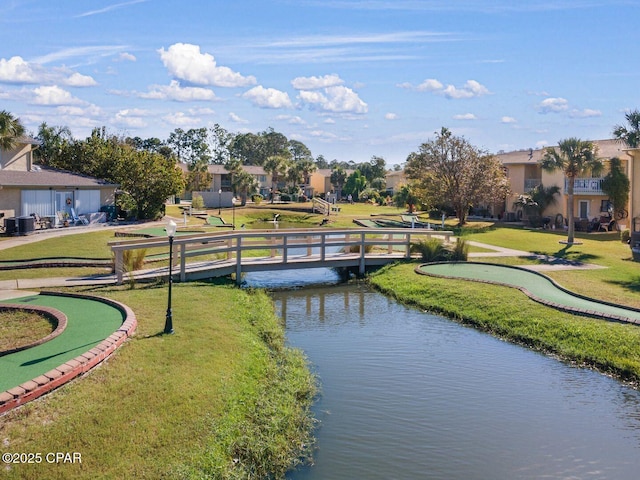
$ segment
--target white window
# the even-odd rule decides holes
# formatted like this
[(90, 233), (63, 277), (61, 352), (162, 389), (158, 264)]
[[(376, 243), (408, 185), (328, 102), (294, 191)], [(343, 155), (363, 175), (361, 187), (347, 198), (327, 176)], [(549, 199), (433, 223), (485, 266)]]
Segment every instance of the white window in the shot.
[(46, 189), (48, 190), (21, 190), (21, 213), (25, 216), (35, 213), (42, 217), (55, 215), (54, 191)]
[(85, 214), (99, 212), (100, 208), (100, 190), (75, 190), (75, 205), (77, 214)]

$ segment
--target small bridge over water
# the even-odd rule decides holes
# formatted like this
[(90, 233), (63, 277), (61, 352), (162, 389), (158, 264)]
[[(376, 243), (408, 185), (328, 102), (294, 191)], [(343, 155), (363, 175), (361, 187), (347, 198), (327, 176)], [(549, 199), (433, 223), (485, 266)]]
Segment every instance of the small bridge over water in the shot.
[[(411, 257), (411, 244), (422, 239), (434, 237), (449, 241), (454, 232), (419, 228), (379, 228), (339, 229), (317, 228), (312, 229), (260, 230), (247, 230), (191, 234), (174, 237), (172, 264), (181, 281), (201, 279), (235, 274), (236, 282), (240, 283), (243, 272), (314, 268), (357, 268), (360, 274), (364, 274), (367, 267), (382, 265)], [(153, 252), (169, 252), (169, 241), (167, 236), (147, 239), (114, 241), (109, 243), (115, 258), (115, 272), (118, 285), (123, 282), (125, 273), (124, 252), (143, 249)], [(156, 271), (155, 276), (167, 275), (167, 268)]]

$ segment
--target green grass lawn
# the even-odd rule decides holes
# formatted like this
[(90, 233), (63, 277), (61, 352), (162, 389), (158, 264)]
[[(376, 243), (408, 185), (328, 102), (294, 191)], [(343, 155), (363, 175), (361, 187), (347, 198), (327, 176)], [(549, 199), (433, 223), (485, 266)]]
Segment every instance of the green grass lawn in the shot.
[(53, 322), (43, 315), (35, 313), (17, 310), (5, 310), (0, 312), (0, 352), (30, 344), (48, 335), (53, 331), (55, 327)]
[(3, 467), (3, 478), (35, 479), (118, 478), (267, 478), (269, 472), (280, 479), (288, 468), (301, 459), (301, 445), (313, 445), (309, 435), (312, 425), (308, 410), (315, 393), (315, 384), (301, 352), (285, 347), (283, 329), (266, 294), (241, 290), (223, 282), (174, 284), (173, 315), (175, 334), (169, 336), (157, 335), (163, 330), (167, 295), (166, 285), (149, 285), (131, 290), (120, 288), (92, 288), (91, 293), (110, 297), (130, 305), (136, 313), (139, 324), (137, 333), (107, 362), (86, 376), (48, 395), (44, 401), (33, 402), (3, 417), (0, 428), (4, 451), (29, 452), (72, 451), (82, 453), (82, 464), (53, 466), (47, 464)]

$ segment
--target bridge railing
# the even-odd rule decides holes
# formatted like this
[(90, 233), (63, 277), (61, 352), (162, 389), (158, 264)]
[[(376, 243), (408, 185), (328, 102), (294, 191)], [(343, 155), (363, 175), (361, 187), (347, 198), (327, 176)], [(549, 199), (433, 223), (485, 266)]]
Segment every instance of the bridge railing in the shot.
[[(234, 266), (236, 277), (240, 278), (244, 266), (259, 261), (263, 263), (265, 268), (280, 269), (297, 261), (314, 262), (320, 267), (326, 262), (357, 258), (360, 270), (363, 274), (368, 260), (387, 258), (391, 261), (400, 258), (411, 258), (411, 243), (427, 237), (439, 237), (448, 242), (454, 232), (417, 228), (412, 229), (404, 228), (393, 229), (387, 228), (334, 229), (322, 228), (317, 229), (253, 230), (201, 233), (174, 237), (172, 265), (176, 266), (181, 280), (186, 280), (187, 266), (196, 260), (212, 270), (217, 268)], [(122, 283), (125, 273), (124, 252), (130, 250), (149, 249), (168, 252), (169, 242), (165, 236), (151, 239), (114, 241), (109, 243), (114, 255), (114, 267), (118, 284)]]

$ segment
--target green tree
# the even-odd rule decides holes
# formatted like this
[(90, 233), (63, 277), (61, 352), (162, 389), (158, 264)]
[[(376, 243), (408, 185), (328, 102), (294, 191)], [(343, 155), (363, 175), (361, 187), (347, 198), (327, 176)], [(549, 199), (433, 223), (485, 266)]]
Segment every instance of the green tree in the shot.
[(352, 174), (348, 176), (344, 186), (344, 191), (347, 195), (352, 194), (354, 201), (358, 201), (362, 192), (367, 188), (367, 179), (363, 176), (359, 170), (355, 170)]
[(628, 128), (622, 125), (617, 125), (614, 127), (613, 134), (616, 139), (624, 143), (631, 148), (636, 148), (640, 147), (640, 111), (636, 109), (630, 112), (625, 115), (628, 124)]
[(0, 149), (7, 150), (11, 150), (16, 147), (19, 139), (24, 135), (25, 131), (24, 127), (19, 119), (15, 117), (9, 112), (3, 109), (0, 113)]
[(285, 176), (289, 165), (288, 157), (279, 155), (269, 156), (265, 162), (263, 166), (264, 169), (267, 174), (271, 174), (272, 178), (272, 188), (271, 203), (273, 203), (273, 195), (277, 190), (278, 181), (281, 177)]
[(560, 169), (564, 174), (567, 180), (567, 202), (568, 232), (567, 243), (572, 244), (575, 238), (574, 211), (574, 187), (575, 179), (588, 173), (597, 175), (602, 171), (603, 165), (601, 160), (597, 156), (597, 146), (591, 142), (582, 140), (575, 138), (570, 138), (559, 141), (558, 147), (548, 147), (545, 151), (543, 158), (540, 161), (541, 169), (552, 172)]
[(265, 152), (264, 139), (260, 136), (253, 133), (238, 134), (230, 141), (230, 157), (233, 159), (238, 159), (244, 165), (263, 165), (266, 159)]
[(394, 202), (397, 206), (401, 208), (407, 206), (409, 213), (415, 212), (415, 207), (419, 199), (413, 188), (411, 184), (403, 184), (395, 193), (393, 198)]
[(211, 163), (224, 165), (227, 164), (231, 156), (231, 145), (234, 139), (234, 134), (229, 132), (218, 124), (217, 123), (209, 129), (210, 134), (209, 137), (210, 150), (212, 154)]
[(414, 152), (408, 156), (405, 169), (407, 178), (411, 180), (416, 194), (422, 204), (430, 208), (438, 206), (449, 206), (455, 211), (459, 225), (465, 224), (470, 207), (504, 200), (508, 191), (508, 182), (502, 165), (497, 158), (476, 148), (463, 138), (454, 136), (449, 130), (443, 127), (435, 139), (421, 145), (419, 152)]
[(161, 214), (163, 204), (169, 196), (178, 193), (184, 188), (182, 174), (172, 159), (168, 159), (160, 154), (147, 151), (138, 151), (130, 149), (124, 151), (119, 160), (119, 170), (115, 176), (125, 197), (123, 201), (130, 200), (135, 206), (137, 219), (157, 219)]
[(64, 126), (48, 126), (46, 122), (40, 124), (36, 138), (40, 142), (40, 146), (34, 152), (35, 158), (39, 164), (46, 166), (51, 166), (52, 162), (55, 163), (57, 157), (64, 151), (66, 144), (73, 141), (72, 133), (68, 127)]
[(622, 213), (625, 209), (629, 200), (630, 186), (630, 182), (628, 177), (625, 173), (620, 159), (615, 157), (610, 160), (610, 171), (604, 178), (601, 185), (603, 192), (607, 194), (612, 205), (614, 215), (620, 219), (624, 217)]
[(342, 198), (342, 189), (345, 183), (347, 178), (347, 174), (344, 168), (339, 166), (332, 169), (331, 175), (330, 177), (330, 181), (332, 185), (335, 189), (338, 200)]

